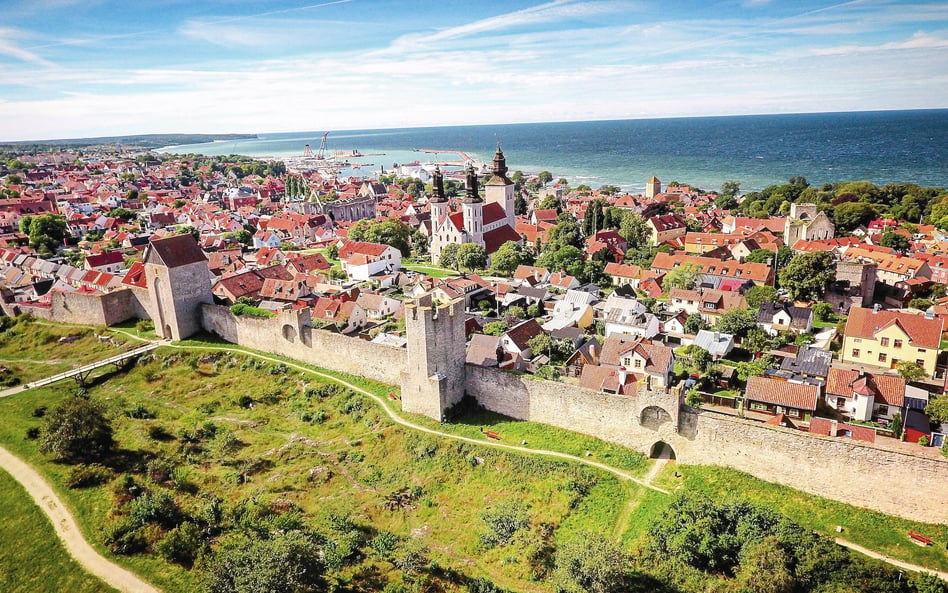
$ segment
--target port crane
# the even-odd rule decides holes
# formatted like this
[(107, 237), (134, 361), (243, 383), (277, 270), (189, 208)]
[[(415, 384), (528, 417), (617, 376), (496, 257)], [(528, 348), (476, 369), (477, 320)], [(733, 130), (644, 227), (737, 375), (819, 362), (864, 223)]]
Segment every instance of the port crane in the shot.
[(329, 132), (325, 132), (322, 137), (320, 146), (317, 153), (316, 158), (320, 160), (327, 158), (328, 149), (327, 148), (327, 139)]

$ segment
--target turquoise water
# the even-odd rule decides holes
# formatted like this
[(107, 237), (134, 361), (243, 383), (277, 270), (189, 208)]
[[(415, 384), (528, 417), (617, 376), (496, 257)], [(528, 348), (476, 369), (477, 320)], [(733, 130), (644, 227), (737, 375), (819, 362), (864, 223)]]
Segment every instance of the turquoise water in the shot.
[[(755, 190), (802, 174), (813, 184), (837, 181), (868, 180), (878, 184), (905, 182), (942, 187), (948, 185), (948, 110), (902, 111), (744, 116), (442, 127), (381, 130), (329, 131), (328, 149), (385, 154), (349, 160), (367, 165), (348, 174), (366, 175), (382, 166), (435, 159), (434, 155), (412, 151), (416, 149), (460, 150), (480, 161), (490, 161), (498, 141), (503, 147), (510, 169), (527, 172), (551, 171), (555, 178), (566, 177), (573, 186), (584, 183), (595, 188), (610, 183), (632, 191), (643, 191), (645, 180), (655, 174), (665, 183), (675, 180), (713, 191), (725, 180), (740, 180), (743, 191)], [(306, 144), (317, 151), (323, 131), (258, 135), (258, 139), (168, 147), (168, 152), (216, 155), (235, 153), (258, 157), (279, 157), (301, 155)], [(440, 155), (441, 159), (454, 159), (455, 155)]]

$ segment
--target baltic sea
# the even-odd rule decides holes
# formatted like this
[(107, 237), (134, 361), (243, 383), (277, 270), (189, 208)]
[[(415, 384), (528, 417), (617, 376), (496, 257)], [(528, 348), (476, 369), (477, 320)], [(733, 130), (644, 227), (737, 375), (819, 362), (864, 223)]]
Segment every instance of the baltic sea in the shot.
[[(585, 184), (595, 188), (608, 183), (630, 191), (643, 191), (645, 180), (655, 174), (664, 184), (673, 180), (714, 191), (726, 180), (739, 180), (743, 192), (785, 182), (792, 176), (804, 175), (812, 185), (838, 181), (867, 180), (877, 184), (904, 182), (941, 187), (948, 185), (948, 109), (932, 110), (712, 117), (439, 127), (374, 130), (329, 130), (328, 147), (332, 151), (359, 151), (367, 157), (348, 159), (363, 166), (345, 173), (359, 176), (407, 162), (435, 160), (435, 156), (414, 149), (460, 150), (480, 161), (489, 161), (498, 143), (503, 147), (510, 169), (532, 174), (547, 169), (557, 178), (566, 177), (573, 186)], [(316, 153), (324, 131), (260, 134), (256, 139), (167, 147), (165, 152), (213, 155), (240, 154), (257, 157), (283, 157), (302, 154), (306, 143)], [(441, 159), (454, 159), (456, 155), (440, 155)]]

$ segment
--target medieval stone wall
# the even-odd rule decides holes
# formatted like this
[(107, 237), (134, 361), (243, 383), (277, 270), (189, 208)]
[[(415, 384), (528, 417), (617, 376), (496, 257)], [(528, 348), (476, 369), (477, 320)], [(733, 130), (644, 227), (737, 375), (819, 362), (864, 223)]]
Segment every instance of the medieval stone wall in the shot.
[(51, 296), (51, 306), (47, 307), (20, 305), (18, 310), (23, 313), (29, 313), (38, 318), (72, 324), (103, 325), (113, 325), (136, 318), (136, 297), (130, 290), (121, 289), (108, 293), (86, 293), (54, 291)]
[(633, 396), (618, 396), (589, 391), (562, 383), (544, 381), (467, 364), (467, 392), (487, 409), (518, 419), (539, 422), (590, 435), (648, 454), (657, 441), (671, 445), (680, 463), (725, 466), (745, 472), (766, 481), (778, 483), (827, 498), (915, 520), (935, 521), (948, 516), (948, 462), (882, 448), (845, 439), (825, 437), (709, 412), (678, 411), (677, 398), (659, 393), (646, 393)]
[(407, 349), (391, 347), (312, 328), (308, 310), (282, 312), (274, 318), (237, 317), (232, 314), (228, 307), (206, 304), (201, 306), (202, 327), (231, 343), (284, 356), (332, 370), (351, 374), (394, 385), (399, 383), (400, 374), (407, 364)]

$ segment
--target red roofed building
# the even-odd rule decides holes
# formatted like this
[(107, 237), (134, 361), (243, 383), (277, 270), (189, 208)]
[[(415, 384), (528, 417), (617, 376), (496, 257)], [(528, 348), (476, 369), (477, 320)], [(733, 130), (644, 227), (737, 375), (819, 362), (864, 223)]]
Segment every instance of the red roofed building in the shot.
[(760, 376), (748, 377), (745, 395), (749, 410), (774, 415), (783, 414), (793, 419), (806, 419), (816, 411), (817, 404), (819, 397), (819, 388), (813, 385), (783, 381)]
[(658, 245), (678, 239), (683, 238), (687, 232), (687, 226), (684, 220), (680, 218), (677, 214), (669, 214), (650, 218), (646, 222), (649, 231), (649, 238), (651, 246)]
[(401, 267), (401, 252), (396, 248), (382, 244), (363, 242), (347, 241), (339, 249), (339, 259), (341, 260), (342, 268), (352, 279), (365, 281), (377, 274), (391, 272)]
[(881, 419), (890, 420), (894, 414), (901, 413), (904, 403), (906, 382), (900, 375), (890, 374), (876, 374), (834, 367), (830, 369), (827, 379), (826, 390), (827, 405), (844, 415), (862, 422)]
[(930, 378), (935, 372), (939, 346), (943, 329), (943, 320), (933, 317), (900, 312), (852, 307), (847, 321), (841, 358), (845, 362), (888, 368), (895, 368), (899, 361), (915, 362), (924, 369)]
[(466, 195), (461, 201), (461, 211), (452, 212), (443, 189), (443, 177), (439, 169), (435, 170), (433, 179), (434, 191), (430, 200), (431, 224), (430, 252), (434, 261), (439, 259), (443, 250), (447, 245), (472, 243), (483, 246), (489, 258), (500, 246), (509, 241), (520, 242), (522, 236), (517, 232), (514, 211), (514, 184), (506, 175), (507, 171), (506, 160), (499, 146), (493, 161), (492, 176), (485, 182), (485, 195), (483, 200), (479, 194), (477, 174), (469, 166), (466, 177)]

